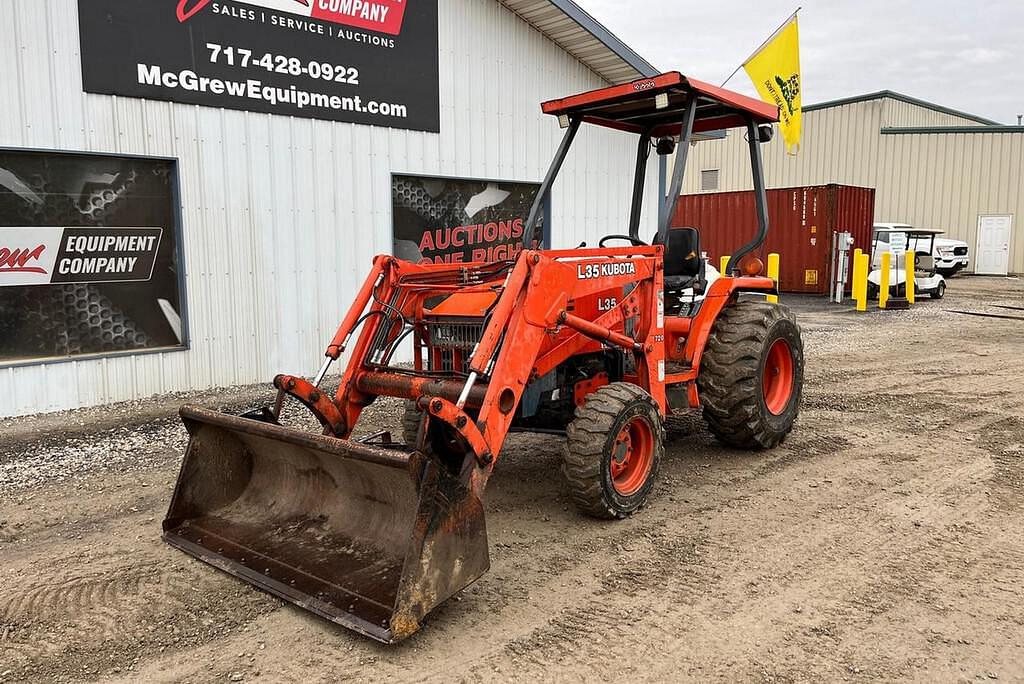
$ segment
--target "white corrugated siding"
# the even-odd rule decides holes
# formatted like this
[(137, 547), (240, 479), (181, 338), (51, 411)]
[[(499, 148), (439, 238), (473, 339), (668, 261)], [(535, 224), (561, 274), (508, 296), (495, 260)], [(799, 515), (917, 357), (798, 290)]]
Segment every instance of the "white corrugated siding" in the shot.
[[(803, 142), (798, 156), (785, 155), (780, 136), (763, 147), (766, 183), (769, 188), (838, 183), (876, 188), (876, 221), (897, 221), (945, 231), (949, 237), (966, 241), (974, 254), (976, 247), (978, 215), (987, 214), (1014, 214), (1009, 271), (1024, 273), (1024, 132), (881, 134), (881, 127), (891, 125), (892, 105), (898, 105), (900, 120), (915, 126), (931, 125), (926, 109), (911, 118), (903, 109), (907, 103), (879, 99), (806, 112), (804, 120)], [(689, 154), (684, 193), (700, 193), (700, 170), (720, 169), (720, 191), (751, 189), (748, 150), (743, 131), (731, 131), (725, 140), (698, 142)], [(956, 125), (967, 125), (967, 120), (957, 120)]]
[[(767, 187), (785, 187), (811, 184), (805, 178), (829, 177), (829, 181), (854, 185), (871, 185), (877, 163), (877, 149), (864, 143), (876, 137), (881, 126), (883, 107), (881, 99), (805, 113), (803, 121), (803, 139), (799, 156), (785, 155), (780, 134), (769, 144), (762, 147)], [(725, 139), (698, 142), (689, 153), (683, 193), (700, 192), (700, 170), (719, 169), (720, 191), (747, 189), (752, 187), (749, 156), (745, 129), (732, 129)]]
[[(160, 393), (264, 381), (279, 372), (311, 374), (375, 254), (391, 251), (390, 176), (391, 172), (525, 180), (541, 180), (561, 133), (553, 119), (539, 114), (540, 101), (606, 85), (605, 81), (498, 2), (476, 0), (439, 0), (441, 134), (431, 134), (82, 93), (76, 0), (2, 0), (0, 7), (0, 87), (7, 95), (0, 106), (0, 146), (167, 156), (179, 158), (191, 350), (0, 369), (0, 417), (140, 398)], [(553, 246), (570, 246), (609, 233), (620, 233), (627, 220), (635, 141), (630, 136), (585, 127), (553, 191)], [(653, 158), (644, 220), (653, 227), (656, 213), (656, 162)]]

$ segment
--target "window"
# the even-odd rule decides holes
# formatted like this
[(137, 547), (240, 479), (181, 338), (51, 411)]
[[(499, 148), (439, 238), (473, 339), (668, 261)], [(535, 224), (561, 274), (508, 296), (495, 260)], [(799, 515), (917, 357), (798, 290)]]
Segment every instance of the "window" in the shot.
[(184, 349), (187, 337), (178, 215), (177, 172), (174, 160), (0, 149), (0, 229), (0, 367), (37, 360), (158, 349)]
[(719, 189), (719, 169), (709, 169), (701, 171), (701, 191), (713, 191)]

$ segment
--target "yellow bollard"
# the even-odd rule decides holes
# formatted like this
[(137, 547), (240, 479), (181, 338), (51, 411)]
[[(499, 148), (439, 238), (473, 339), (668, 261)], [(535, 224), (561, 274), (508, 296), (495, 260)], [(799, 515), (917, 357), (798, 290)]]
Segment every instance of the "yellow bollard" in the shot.
[[(770, 253), (767, 258), (767, 276), (775, 282), (777, 288), (779, 284), (780, 270), (780, 255), (777, 253)], [(776, 295), (768, 295), (766, 299), (770, 303), (778, 303), (780, 298)]]
[(857, 249), (852, 256), (851, 269), (850, 278), (851, 276), (851, 297), (855, 303), (859, 301), (859, 284), (860, 280), (859, 275), (859, 254), (861, 250)]
[(868, 254), (861, 253), (855, 255), (854, 274), (854, 282), (853, 287), (855, 292), (856, 306), (856, 310), (862, 312), (867, 310), (867, 280), (869, 264)]
[(890, 276), (892, 261), (892, 253), (887, 251), (881, 254), (879, 297), (879, 309), (886, 309), (890, 292)]
[(727, 255), (720, 257), (720, 272), (723, 276), (728, 274), (728, 267), (731, 256)]
[(910, 304), (915, 304), (915, 272), (916, 252), (912, 251), (906, 251), (905, 271), (906, 275), (905, 281), (906, 283), (906, 298)]
[(863, 251), (861, 248), (855, 248), (852, 257), (852, 271), (851, 296), (855, 302), (859, 300), (859, 285), (858, 270), (859, 258)]

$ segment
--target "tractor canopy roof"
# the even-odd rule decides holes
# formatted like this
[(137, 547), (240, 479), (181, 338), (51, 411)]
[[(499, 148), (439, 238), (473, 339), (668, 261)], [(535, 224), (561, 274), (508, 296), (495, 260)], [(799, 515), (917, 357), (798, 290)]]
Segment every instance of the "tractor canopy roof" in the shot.
[[(741, 94), (687, 77), (676, 70), (656, 76), (543, 103), (541, 108), (544, 113), (559, 116), (581, 117), (585, 122), (634, 133), (650, 132), (653, 138), (679, 134), (687, 100), (691, 94), (698, 97), (693, 132), (702, 132), (745, 126), (749, 116), (757, 125), (779, 121), (777, 106)], [(667, 95), (667, 99), (657, 97), (663, 94)]]

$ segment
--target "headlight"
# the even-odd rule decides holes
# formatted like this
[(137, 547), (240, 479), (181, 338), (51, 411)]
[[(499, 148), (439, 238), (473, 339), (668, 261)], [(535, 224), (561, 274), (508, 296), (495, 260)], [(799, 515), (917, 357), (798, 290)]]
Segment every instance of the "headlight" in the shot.
[(949, 257), (954, 255), (954, 250), (947, 248), (941, 248), (937, 250), (937, 251), (940, 256)]

